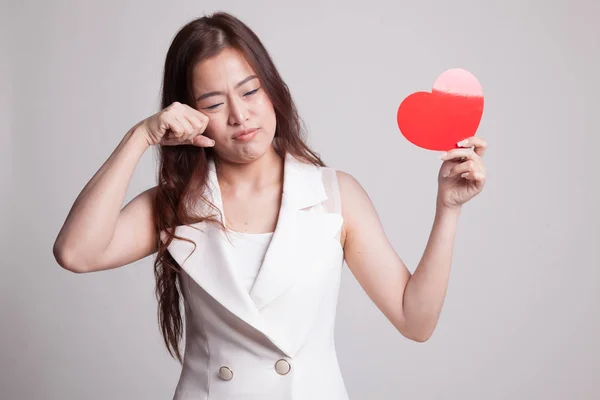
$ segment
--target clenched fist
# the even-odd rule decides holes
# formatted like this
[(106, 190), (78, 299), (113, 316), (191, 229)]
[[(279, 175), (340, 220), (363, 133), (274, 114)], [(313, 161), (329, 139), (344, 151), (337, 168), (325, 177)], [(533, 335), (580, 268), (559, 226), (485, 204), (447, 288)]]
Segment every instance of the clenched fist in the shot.
[(158, 144), (165, 145), (180, 145), (184, 144), (193, 145), (201, 147), (210, 147), (214, 146), (214, 141), (203, 134), (208, 124), (209, 120), (208, 116), (189, 106), (178, 102), (174, 102), (164, 109), (142, 121), (140, 128), (144, 132), (147, 141), (150, 146)]

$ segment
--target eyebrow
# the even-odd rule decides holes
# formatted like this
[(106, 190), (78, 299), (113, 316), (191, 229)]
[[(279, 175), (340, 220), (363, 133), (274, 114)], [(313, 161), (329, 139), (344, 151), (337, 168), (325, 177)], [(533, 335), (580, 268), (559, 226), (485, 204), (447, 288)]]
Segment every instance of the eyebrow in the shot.
[[(196, 102), (212, 96), (223, 95), (226, 93), (218, 91), (212, 91), (214, 92), (210, 92), (203, 94), (196, 98)], [(255, 75), (251, 75), (246, 78), (240, 82), (234, 88), (238, 88), (249, 81), (253, 79), (256, 79), (258, 77)]]

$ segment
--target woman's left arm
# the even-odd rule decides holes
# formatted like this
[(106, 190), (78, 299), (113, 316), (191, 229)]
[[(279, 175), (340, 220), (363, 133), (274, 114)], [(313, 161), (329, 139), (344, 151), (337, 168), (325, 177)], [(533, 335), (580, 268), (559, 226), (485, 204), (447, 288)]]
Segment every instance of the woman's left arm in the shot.
[(456, 230), (462, 205), (482, 191), (486, 175), (482, 158), (488, 145), (481, 138), (471, 137), (459, 143), (460, 148), (451, 150), (442, 155), (443, 162), (438, 177), (438, 190), (435, 216), (431, 233), (420, 262), (412, 275), (389, 242), (376, 211), (369, 197), (358, 181), (348, 174), (337, 171), (342, 199), (342, 212), (344, 219), (344, 252), (347, 265), (367, 294), (393, 325), (407, 338), (420, 342), (428, 341), (437, 324), (447, 290)]

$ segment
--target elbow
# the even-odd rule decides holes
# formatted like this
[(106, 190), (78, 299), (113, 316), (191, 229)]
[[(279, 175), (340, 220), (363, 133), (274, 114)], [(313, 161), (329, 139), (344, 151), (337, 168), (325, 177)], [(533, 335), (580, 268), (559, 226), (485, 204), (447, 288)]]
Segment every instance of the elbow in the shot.
[(396, 324), (396, 328), (402, 336), (410, 340), (415, 342), (422, 343), (427, 342), (431, 337), (434, 331), (430, 329), (415, 329), (415, 327), (411, 327), (405, 323), (400, 325)]
[(420, 335), (411, 335), (409, 336), (405, 335), (407, 338), (415, 342), (422, 343), (423, 343), (429, 340), (431, 336), (430, 334), (422, 334)]
[(59, 266), (68, 271), (79, 274), (87, 272), (82, 263), (77, 261), (75, 257), (73, 252), (68, 250), (56, 243), (55, 242), (53, 249), (53, 254), (55, 259)]

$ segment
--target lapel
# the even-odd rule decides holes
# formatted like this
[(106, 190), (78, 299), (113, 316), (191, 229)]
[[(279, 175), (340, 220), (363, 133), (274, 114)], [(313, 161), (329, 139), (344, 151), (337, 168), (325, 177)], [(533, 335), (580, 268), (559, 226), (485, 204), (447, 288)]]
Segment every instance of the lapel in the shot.
[[(231, 255), (232, 248), (227, 236), (220, 228), (209, 223), (200, 223), (189, 226), (182, 225), (176, 228), (175, 235), (183, 240), (174, 239), (168, 249), (172, 256), (191, 278), (212, 297), (229, 311), (265, 335), (276, 345), (285, 352), (285, 338), (271, 334), (278, 331), (270, 327), (275, 321), (263, 318), (263, 312), (266, 307), (284, 294), (301, 274), (310, 272), (311, 260), (318, 256), (320, 247), (339, 230), (341, 219), (339, 215), (315, 212), (315, 207), (327, 199), (319, 167), (301, 162), (288, 153), (285, 157), (284, 168), (283, 194), (276, 227), (253, 287), (247, 292), (236, 277)], [(205, 194), (223, 215), (223, 204), (214, 162), (210, 158), (207, 185)]]
[(249, 293), (258, 310), (262, 310), (283, 294), (293, 285), (300, 273), (307, 272), (309, 266), (307, 257), (319, 254), (319, 245), (324, 243), (323, 239), (332, 236), (339, 220), (337, 215), (314, 212), (313, 207), (327, 200), (327, 196), (323, 183), (320, 169), (316, 166), (300, 162), (288, 154), (286, 158), (282, 202), (276, 228), (255, 282)]

